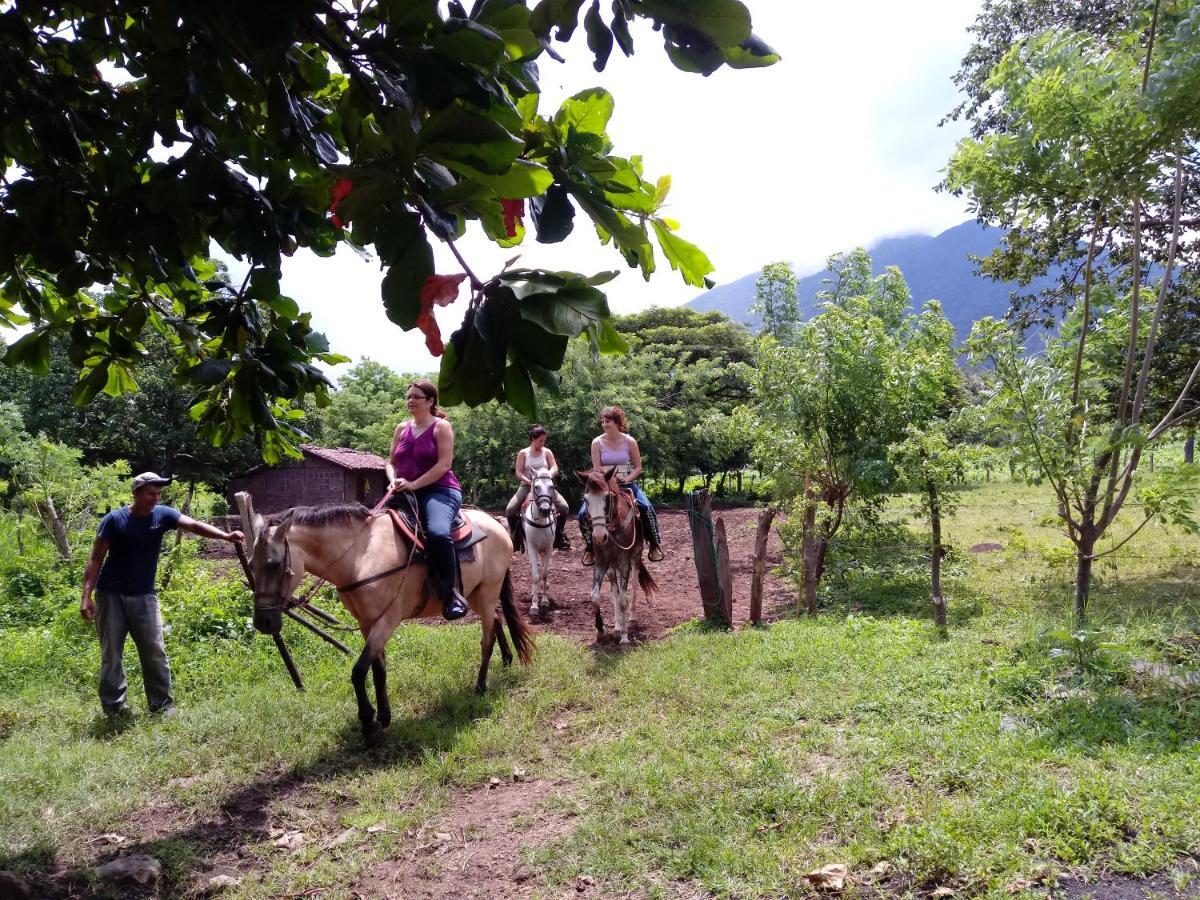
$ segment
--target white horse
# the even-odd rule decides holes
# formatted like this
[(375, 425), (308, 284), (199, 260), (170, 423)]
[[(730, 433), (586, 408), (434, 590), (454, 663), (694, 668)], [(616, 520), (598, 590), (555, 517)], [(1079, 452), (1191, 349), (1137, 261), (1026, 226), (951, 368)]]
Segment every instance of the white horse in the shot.
[(532, 471), (530, 496), (522, 512), (525, 545), (530, 565), (532, 586), (530, 616), (547, 613), (550, 607), (548, 581), (557, 517), (554, 480), (547, 469), (539, 468)]

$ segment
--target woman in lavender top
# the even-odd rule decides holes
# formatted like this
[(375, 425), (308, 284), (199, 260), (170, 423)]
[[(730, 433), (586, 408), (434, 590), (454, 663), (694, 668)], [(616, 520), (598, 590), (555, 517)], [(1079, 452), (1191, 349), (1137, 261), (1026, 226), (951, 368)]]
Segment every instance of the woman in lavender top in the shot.
[[(649, 561), (659, 561), (663, 559), (660, 536), (655, 509), (636, 481), (643, 469), (641, 454), (636, 440), (627, 433), (628, 426), (624, 412), (619, 406), (608, 406), (601, 413), (602, 433), (592, 441), (591, 450), (592, 468), (603, 470), (616, 466), (616, 476), (622, 486), (630, 490), (638, 504), (649, 549)], [(585, 547), (583, 558), (583, 565), (592, 565), (592, 546), (590, 530), (585, 527), (586, 503), (580, 509), (578, 516)]]

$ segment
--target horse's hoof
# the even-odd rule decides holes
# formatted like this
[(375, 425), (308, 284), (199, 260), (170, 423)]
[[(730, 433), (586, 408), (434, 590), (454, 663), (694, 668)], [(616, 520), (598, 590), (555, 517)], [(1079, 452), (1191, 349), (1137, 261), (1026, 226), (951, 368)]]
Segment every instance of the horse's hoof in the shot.
[(631, 644), (630, 640), (627, 634), (622, 634), (619, 641), (619, 646), (625, 647)]
[(529, 608), (529, 617), (536, 617), (539, 613), (539, 607), (536, 603)]
[(368, 724), (364, 724), (363, 729), (364, 742), (367, 748), (373, 748), (377, 747), (382, 743), (383, 737), (383, 729), (379, 722), (373, 721)]
[[(486, 692), (486, 684), (482, 683), (477, 683), (475, 687), (475, 692), (477, 696), (483, 696)], [(509, 661), (504, 664), (507, 666), (512, 664)]]

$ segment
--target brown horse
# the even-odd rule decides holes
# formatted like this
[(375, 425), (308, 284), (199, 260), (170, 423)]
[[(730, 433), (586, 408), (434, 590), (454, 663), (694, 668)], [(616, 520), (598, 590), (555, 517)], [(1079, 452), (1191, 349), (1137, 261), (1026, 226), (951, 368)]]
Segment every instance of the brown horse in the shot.
[[(255, 591), (254, 627), (264, 634), (278, 634), (283, 612), (307, 571), (337, 587), (343, 604), (359, 625), (366, 644), (351, 672), (365, 741), (375, 744), (392, 719), (386, 684), (385, 645), (402, 620), (442, 615), (440, 603), (427, 589), (425, 563), (409, 563), (409, 547), (386, 514), (376, 516), (360, 504), (330, 504), (322, 506), (292, 508), (268, 523), (260, 516), (243, 515), (247, 541), (252, 543), (250, 565)], [(464, 510), (462, 515), (487, 536), (474, 546), (475, 560), (461, 563), (463, 595), (482, 621), (482, 660), (475, 689), (483, 693), (493, 645), (499, 640), (506, 665), (512, 660), (496, 614), (498, 600), (521, 663), (530, 663), (534, 648), (533, 633), (515, 605), (509, 572), (513, 548), (506, 529), (481, 510)], [(373, 673), (378, 715), (368, 699), (365, 683), (368, 669)]]
[(593, 539), (593, 583), (591, 595), (599, 641), (605, 631), (600, 606), (600, 591), (605, 575), (609, 576), (614, 612), (614, 629), (620, 635), (619, 644), (629, 644), (628, 630), (634, 616), (636, 587), (631, 587), (630, 579), (633, 569), (637, 568), (637, 581), (648, 598), (656, 591), (656, 584), (642, 561), (644, 544), (637, 504), (630, 492), (621, 488), (615, 477), (616, 466), (604, 471), (596, 470), (575, 473), (585, 482), (584, 499)]

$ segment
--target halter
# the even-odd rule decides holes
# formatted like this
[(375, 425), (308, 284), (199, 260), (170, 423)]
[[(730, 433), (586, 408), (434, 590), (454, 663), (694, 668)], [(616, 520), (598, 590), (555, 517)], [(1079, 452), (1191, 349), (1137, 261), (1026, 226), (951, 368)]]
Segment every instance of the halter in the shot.
[[(548, 473), (533, 477), (530, 487), (532, 492), (534, 481), (545, 480), (549, 482), (551, 487), (548, 494), (550, 501), (550, 507), (544, 522), (532, 520), (528, 514), (529, 507), (537, 508), (537, 494), (531, 493), (522, 510), (522, 518), (525, 523), (536, 528), (549, 528), (556, 525), (558, 514), (554, 504), (554, 492), (553, 479)], [(538, 516), (542, 515), (541, 511), (537, 510)], [(538, 470), (544, 472), (548, 470)]]
[[(611, 490), (611, 485), (606, 484), (609, 488), (605, 500), (605, 513), (601, 516), (592, 517), (589, 511), (586, 517), (593, 527), (600, 526), (608, 532), (610, 538), (618, 549), (625, 551), (631, 550), (638, 538), (636, 506), (636, 501), (628, 497), (632, 512), (631, 521), (634, 526), (633, 531), (633, 538), (628, 546), (621, 545), (612, 534), (612, 530), (609, 525), (609, 519), (619, 517), (619, 503), (625, 488), (618, 487), (616, 491)], [(619, 527), (623, 523), (619, 521), (615, 524)]]
[[(284, 537), (284, 548), (283, 571), (279, 579), (277, 588), (273, 591), (260, 591), (255, 587), (253, 593), (256, 609), (262, 612), (281, 612), (289, 608), (290, 595), (284, 596), (283, 585), (289, 581), (294, 574), (291, 565), (291, 557), (290, 542)], [(262, 596), (272, 601), (270, 604), (258, 602)]]

